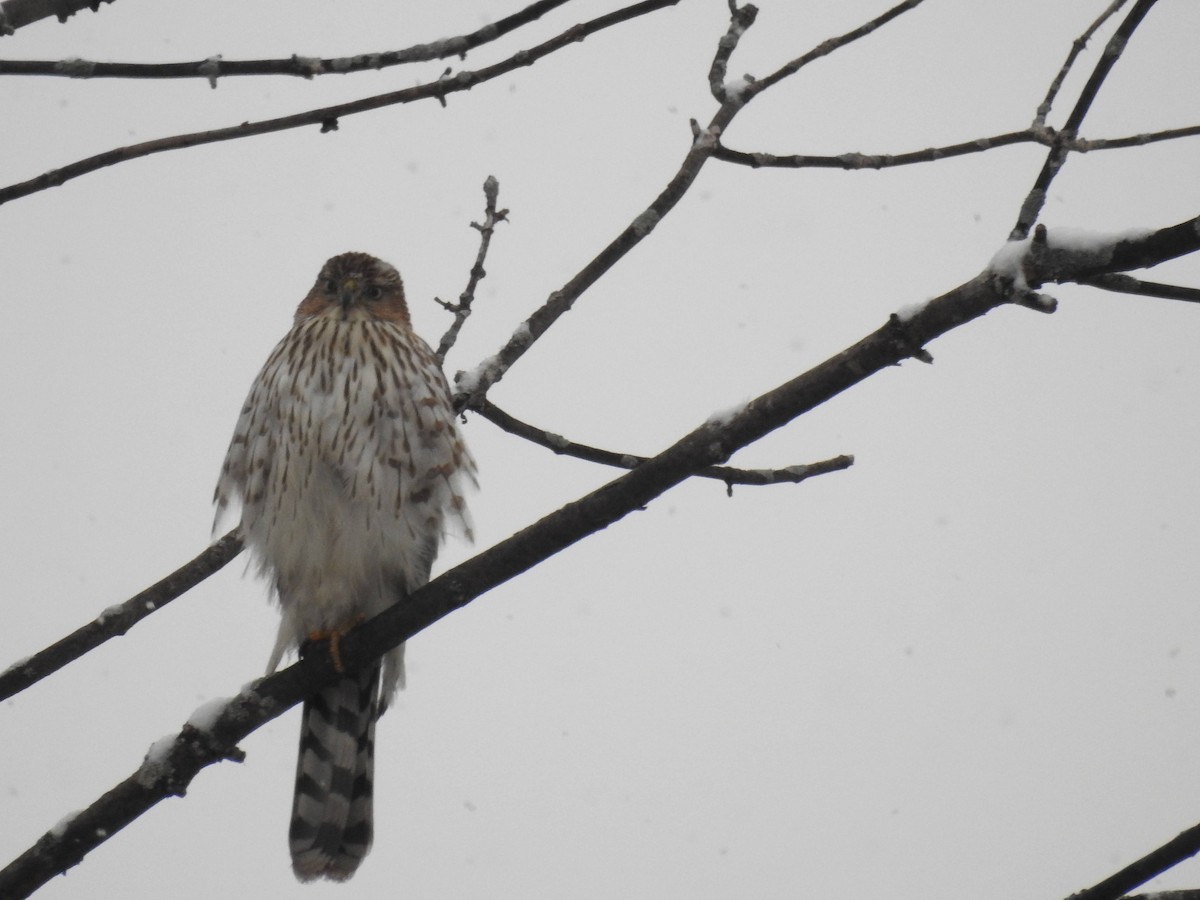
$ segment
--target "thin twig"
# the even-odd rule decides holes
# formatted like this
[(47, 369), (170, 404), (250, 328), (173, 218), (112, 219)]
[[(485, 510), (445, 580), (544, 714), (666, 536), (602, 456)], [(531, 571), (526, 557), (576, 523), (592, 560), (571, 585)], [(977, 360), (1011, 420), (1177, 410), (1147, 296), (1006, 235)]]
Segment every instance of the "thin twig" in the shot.
[(826, 40), (816, 47), (786, 64), (773, 73), (746, 86), (744, 94), (747, 100), (794, 74), (806, 65), (831, 53), (848, 44), (864, 37), (901, 15), (919, 6), (924, 0), (905, 0), (874, 19), (837, 37)]
[(1153, 143), (1200, 135), (1200, 125), (1183, 127), (1116, 138), (1063, 138), (1056, 130), (1045, 127), (1033, 127), (944, 146), (893, 154), (869, 154), (850, 152), (835, 155), (775, 154), (734, 150), (719, 142), (714, 158), (727, 162), (754, 168), (835, 168), (845, 170), (875, 170), (907, 165), (934, 162), (947, 158), (985, 152), (1013, 144), (1036, 143), (1048, 146), (1061, 146), (1070, 151), (1084, 153), (1095, 151), (1140, 147)]
[[(515, 418), (486, 399), (476, 411), (483, 417), (505, 431), (557, 453), (587, 461), (629, 470), (647, 462), (649, 457), (606, 450), (572, 441), (558, 434), (541, 429)], [(735, 484), (761, 486), (790, 483), (796, 484), (814, 476), (847, 469), (853, 465), (853, 456), (841, 455), (830, 459), (807, 464), (800, 464), (774, 469), (747, 469), (724, 466), (713, 466), (697, 471), (693, 475), (723, 482), (729, 487)]]
[(1052, 147), (1032, 188), (1022, 204), (1016, 223), (1010, 234), (1010, 240), (1019, 240), (1028, 236), (1047, 198), (1050, 185), (1065, 161), (1070, 150), (1066, 142), (1076, 137), (1084, 119), (1105, 80), (1127, 45), (1129, 40), (1156, 0), (1138, 0), (1108, 42), (1060, 133), (1064, 139), (1062, 143)]
[[(336, 58), (324, 58), (294, 55), (288, 58), (253, 60), (225, 60), (218, 56), (196, 61), (156, 64), (98, 62), (80, 59), (52, 61), (38, 60), (0, 60), (0, 75), (54, 76), (78, 78), (174, 79), (195, 78), (208, 80), (215, 88), (217, 79), (222, 77), (272, 75), (299, 76), (307, 79), (324, 74), (340, 74), (381, 69), (399, 65), (456, 57), (462, 59), (471, 50), (495, 40), (535, 20), (570, 0), (539, 0), (522, 10), (470, 33), (397, 50), (361, 54)], [(86, 0), (79, 5), (89, 5)]]
[(1088, 42), (1104, 23), (1122, 7), (1127, 0), (1114, 0), (1109, 6), (1091, 25), (1087, 30), (1074, 41), (1065, 61), (1050, 86), (1044, 99), (1037, 109), (1033, 124), (1034, 129), (1043, 126), (1061, 87), (1078, 56), (1086, 47)]
[(242, 551), (242, 540), (236, 528), (214, 543), (198, 556), (158, 582), (123, 603), (110, 607), (91, 622), (30, 657), (12, 665), (0, 674), (0, 701), (22, 691), (112, 638), (123, 635), (138, 622), (178, 597), (223, 567)]
[(723, 161), (755, 168), (836, 168), (846, 170), (880, 169), (917, 163), (933, 162), (941, 159), (986, 151), (1009, 145), (1034, 142), (1048, 144), (1051, 139), (1047, 134), (1031, 128), (945, 146), (894, 154), (867, 154), (852, 152), (835, 155), (775, 155), (767, 153), (736, 151), (720, 143), (713, 157)]
[[(675, 206), (695, 181), (704, 165), (717, 150), (719, 137), (746, 103), (768, 86), (799, 70), (802, 66), (874, 31), (887, 22), (918, 5), (923, 0), (906, 0), (864, 25), (824, 42), (774, 74), (771, 81), (748, 82), (736, 97), (726, 98), (705, 129), (692, 120), (693, 142), (676, 174), (650, 205), (643, 211), (607, 246), (568, 282), (550, 295), (543, 305), (515, 329), (511, 338), (497, 353), (483, 360), (471, 371), (457, 373), (455, 404), (458, 409), (471, 408), (482, 403), (487, 392), (554, 322), (574, 305), (579, 296), (646, 237)], [(731, 2), (731, 17), (742, 15), (742, 11)]]
[(741, 36), (754, 22), (758, 12), (757, 8), (750, 4), (737, 8), (735, 0), (730, 0), (730, 23), (726, 32), (719, 41), (709, 72), (710, 91), (718, 103), (724, 103), (729, 99), (725, 84), (728, 63), (731, 56), (740, 41)]
[(454, 315), (453, 321), (441, 339), (435, 354), (439, 362), (443, 362), (448, 352), (455, 344), (457, 337), (470, 313), (478, 283), (487, 274), (484, 265), (495, 226), (500, 222), (507, 221), (507, 209), (497, 210), (498, 181), (490, 174), (484, 182), (485, 204), (485, 214), (483, 223), (472, 222), (470, 226), (480, 231), (480, 245), (469, 275), (467, 286), (459, 296), (457, 303), (448, 303), (438, 298), (437, 302)]
[(336, 130), (340, 118), (380, 108), (431, 98), (442, 101), (450, 94), (463, 91), (517, 69), (528, 66), (550, 54), (601, 30), (659, 9), (675, 5), (680, 0), (643, 0), (637, 3), (574, 26), (535, 47), (517, 53), (505, 60), (478, 70), (467, 70), (414, 87), (291, 115), (207, 131), (166, 137), (118, 148), (77, 161), (26, 181), (0, 188), (0, 204), (63, 184), (67, 181), (112, 165), (162, 152), (315, 125), (326, 131)]
[(1190, 302), (1200, 303), (1200, 288), (1194, 288), (1142, 280), (1123, 274), (1102, 274), (1078, 279), (1077, 283), (1115, 292)]

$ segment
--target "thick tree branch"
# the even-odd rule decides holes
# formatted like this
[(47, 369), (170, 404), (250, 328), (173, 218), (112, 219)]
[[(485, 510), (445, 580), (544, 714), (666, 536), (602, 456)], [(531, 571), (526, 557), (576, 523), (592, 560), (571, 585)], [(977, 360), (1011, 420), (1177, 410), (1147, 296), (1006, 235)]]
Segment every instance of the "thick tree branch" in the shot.
[[(517, 419), (485, 399), (482, 406), (476, 410), (480, 415), (503, 430), (550, 450), (556, 454), (623, 469), (632, 469), (648, 461), (648, 457), (606, 450), (572, 441), (558, 434), (541, 429)], [(730, 493), (734, 484), (760, 486), (789, 483), (795, 484), (814, 476), (847, 469), (854, 464), (853, 456), (841, 455), (827, 460), (772, 469), (744, 469), (725, 466), (712, 466), (694, 473), (698, 477), (713, 479), (725, 483)]]
[(241, 535), (235, 530), (222, 537), (194, 559), (153, 585), (123, 603), (108, 608), (94, 620), (29, 658), (19, 661), (0, 673), (0, 701), (22, 691), (112, 638), (121, 636), (141, 620), (178, 597), (223, 567), (242, 551)]
[(89, 8), (94, 12), (99, 11), (101, 3), (110, 3), (114, 0), (3, 0), (0, 4), (0, 36), (11, 35), (15, 29), (55, 15), (62, 24), (70, 17), (85, 8)]
[[(1010, 302), (1023, 291), (1017, 280), (1037, 285), (1051, 281), (1072, 281), (1095, 268), (1099, 256), (1107, 256), (1108, 265), (1148, 265), (1178, 255), (1182, 233), (1191, 232), (1191, 252), (1200, 248), (1197, 219), (1134, 239), (1116, 241), (1107, 250), (1093, 246), (1084, 251), (1056, 248), (1043, 237), (1047, 252), (1033, 252), (1033, 241), (1012, 243), (977, 277), (943, 295), (891, 317), (884, 326), (823, 363), (738, 408), (715, 415), (660, 454), (600, 488), (554, 512), (449, 571), (340, 640), (340, 657), (348, 669), (359, 667), (486, 592), (635, 511), (695, 473), (725, 462), (731, 455), (874, 374), (910, 358), (929, 359), (923, 346), (941, 335)], [(78, 863), (89, 852), (164, 798), (182, 793), (201, 769), (217, 761), (241, 757), (236, 745), (247, 735), (337, 676), (327, 654), (317, 652), (286, 670), (254, 683), (229, 701), (198, 710), (179, 734), (157, 743), (137, 771), (82, 812), (59, 824), (0, 873), (0, 897), (24, 898), (55, 875)], [(1136, 865), (1140, 874), (1191, 855), (1200, 841), (1199, 826)], [(1118, 883), (1122, 893), (1143, 881), (1122, 874)], [(1104, 893), (1080, 896), (1087, 900), (1120, 895)]]
[[(1070, 896), (1069, 900), (1117, 900), (1153, 878), (1200, 852), (1200, 824), (1186, 830), (1170, 841), (1094, 886)], [(1163, 897), (1163, 893), (1148, 896)]]
[(659, 9), (677, 4), (680, 0), (642, 0), (642, 1), (577, 25), (534, 47), (517, 53), (505, 60), (478, 70), (465, 70), (426, 84), (282, 117), (206, 131), (161, 138), (114, 149), (47, 172), (32, 179), (0, 188), (0, 204), (60, 185), (70, 180), (115, 164), (167, 151), (316, 125), (324, 132), (336, 130), (340, 118), (380, 108), (432, 98), (442, 101), (450, 94), (463, 91), (517, 69), (531, 65), (548, 55), (601, 30)]
[[(514, 14), (470, 33), (396, 50), (361, 54), (337, 58), (322, 58), (297, 55), (282, 59), (246, 60), (225, 60), (218, 56), (203, 60), (163, 64), (109, 63), (78, 59), (51, 61), (25, 60), (0, 60), (0, 75), (32, 75), (86, 78), (165, 79), (195, 78), (208, 80), (215, 88), (217, 78), (236, 76), (283, 75), (307, 78), (328, 74), (345, 74), (452, 57), (464, 58), (469, 51), (495, 40), (535, 20), (570, 0), (540, 0)], [(71, 5), (79, 7), (96, 4), (85, 0)]]

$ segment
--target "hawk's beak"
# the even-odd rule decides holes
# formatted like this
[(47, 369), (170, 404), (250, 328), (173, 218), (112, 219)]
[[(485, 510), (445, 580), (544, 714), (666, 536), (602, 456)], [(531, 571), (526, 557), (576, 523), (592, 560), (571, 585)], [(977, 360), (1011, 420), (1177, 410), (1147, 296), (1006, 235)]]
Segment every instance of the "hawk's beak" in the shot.
[(356, 279), (352, 278), (347, 278), (342, 284), (338, 295), (339, 303), (342, 309), (343, 319), (346, 315), (357, 291), (358, 283)]

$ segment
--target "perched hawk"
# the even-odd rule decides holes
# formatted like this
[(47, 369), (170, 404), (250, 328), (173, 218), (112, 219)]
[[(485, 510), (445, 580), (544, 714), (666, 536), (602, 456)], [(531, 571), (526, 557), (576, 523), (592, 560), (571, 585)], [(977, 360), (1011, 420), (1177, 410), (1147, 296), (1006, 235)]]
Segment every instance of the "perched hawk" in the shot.
[[(364, 253), (345, 253), (329, 260), (297, 310), (291, 330), (275, 348), (253, 384), (236, 426), (215, 493), (218, 515), (229, 503), (240, 502), (242, 535), (261, 572), (270, 577), (283, 619), (268, 670), (274, 670), (284, 652), (315, 638), (336, 637), (424, 585), (447, 526), (456, 524), (469, 536), (463, 495), (465, 485), (474, 482), (475, 467), (458, 431), (447, 382), (430, 347), (412, 331), (401, 279), (392, 266)], [(305, 702), (290, 835), (293, 867), (298, 879), (349, 879), (369, 850), (372, 839), (373, 734), (375, 721), (404, 680), (403, 644), (377, 664), (346, 676)]]

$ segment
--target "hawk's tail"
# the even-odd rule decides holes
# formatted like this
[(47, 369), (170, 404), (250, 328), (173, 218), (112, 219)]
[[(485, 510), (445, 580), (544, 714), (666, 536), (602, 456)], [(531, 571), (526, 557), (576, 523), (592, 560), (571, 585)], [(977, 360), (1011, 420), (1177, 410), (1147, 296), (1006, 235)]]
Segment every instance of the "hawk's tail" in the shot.
[(373, 775), (374, 729), (377, 716), (380, 669), (377, 665), (341, 679), (304, 703), (293, 808), (289, 836), (294, 873), (302, 882), (321, 877), (342, 881), (351, 877), (371, 847), (373, 831)]

